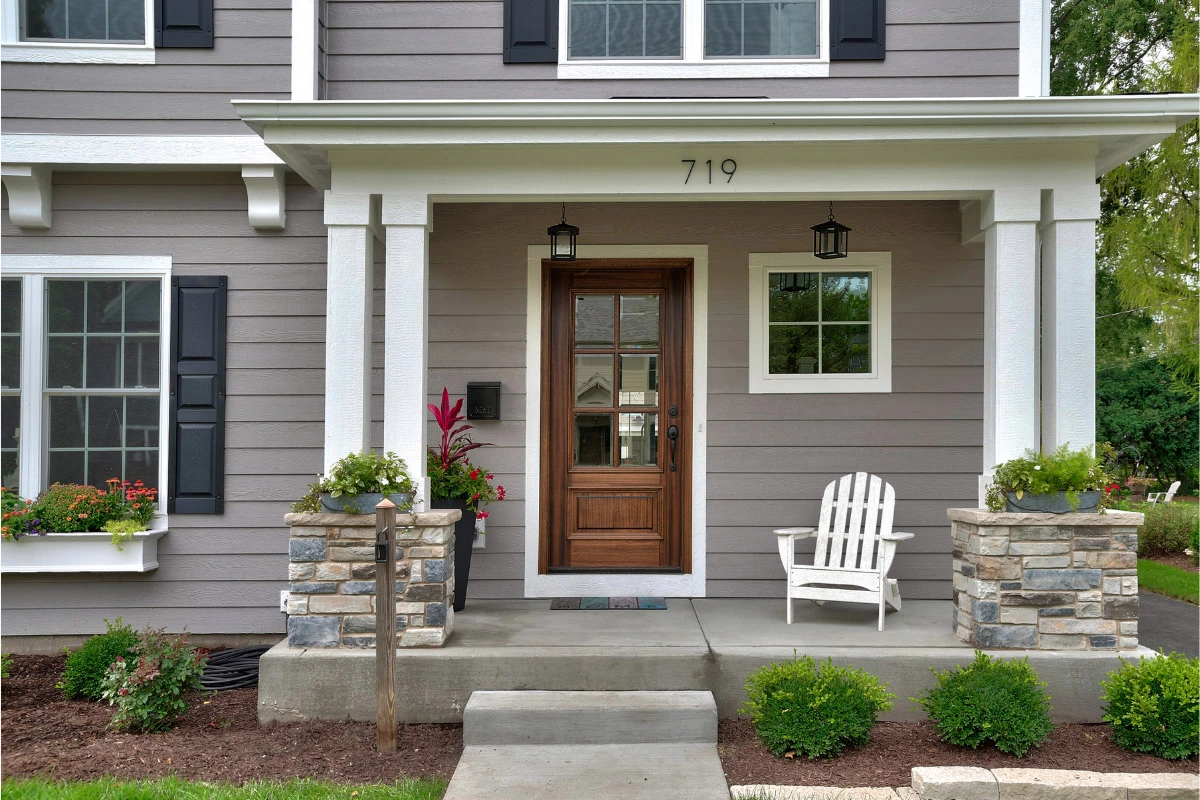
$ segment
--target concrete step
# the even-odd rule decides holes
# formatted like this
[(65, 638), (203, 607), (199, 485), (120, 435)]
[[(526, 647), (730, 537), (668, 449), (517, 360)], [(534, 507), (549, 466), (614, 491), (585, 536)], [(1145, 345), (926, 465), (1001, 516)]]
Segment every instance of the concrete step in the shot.
[(715, 743), (702, 744), (650, 744), (466, 746), (443, 800), (683, 800), (729, 800), (730, 796)]
[(712, 693), (707, 691), (475, 691), (464, 708), (463, 723), (465, 746), (516, 745), (686, 744), (693, 743), (715, 744), (717, 740), (717, 709)]

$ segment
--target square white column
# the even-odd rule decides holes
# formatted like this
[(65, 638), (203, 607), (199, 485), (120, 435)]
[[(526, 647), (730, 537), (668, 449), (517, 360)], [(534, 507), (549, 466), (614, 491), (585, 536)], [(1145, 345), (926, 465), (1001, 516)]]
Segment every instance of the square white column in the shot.
[(428, 507), (429, 489), (426, 465), (428, 423), (431, 418), (426, 407), (428, 399), (428, 289), (429, 279), (428, 246), (431, 223), (430, 203), (426, 194), (387, 194), (382, 199), (382, 220), (386, 233), (384, 368), (384, 450), (393, 451), (405, 461), (410, 473), (419, 486), (417, 501)]
[(994, 191), (983, 203), (981, 219), (985, 242), (985, 304), (983, 474), (980, 483), (980, 502), (994, 466), (1038, 447), (1038, 403), (1037, 226), (1041, 212), (1040, 190), (1007, 189)]
[(324, 217), (327, 228), (328, 265), (327, 270), (324, 469), (351, 452), (366, 452), (370, 447), (370, 413), (373, 268), (373, 227), (378, 213), (369, 194), (326, 191)]
[(1100, 213), (1099, 186), (1090, 185), (1084, 188), (1046, 190), (1042, 196), (1041, 399), (1041, 442), (1043, 450), (1050, 451), (1067, 442), (1074, 449), (1093, 446), (1096, 437), (1095, 387), (1095, 225)]

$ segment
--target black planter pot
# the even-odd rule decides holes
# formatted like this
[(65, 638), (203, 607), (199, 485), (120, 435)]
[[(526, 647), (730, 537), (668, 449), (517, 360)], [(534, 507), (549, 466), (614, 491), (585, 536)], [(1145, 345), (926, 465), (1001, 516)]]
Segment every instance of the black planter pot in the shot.
[(466, 499), (432, 499), (431, 509), (459, 509), (462, 513), (461, 519), (455, 524), (454, 579), (455, 586), (453, 604), (454, 611), (460, 612), (464, 609), (472, 555), (475, 530), (476, 512), (468, 509)]

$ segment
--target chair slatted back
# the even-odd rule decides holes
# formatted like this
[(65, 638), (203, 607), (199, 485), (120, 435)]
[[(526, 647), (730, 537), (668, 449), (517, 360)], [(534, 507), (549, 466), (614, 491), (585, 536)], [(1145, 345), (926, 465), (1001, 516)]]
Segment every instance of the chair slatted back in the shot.
[(845, 475), (826, 486), (821, 507), (813, 566), (846, 569), (872, 570), (877, 568), (876, 560), (881, 548), (877, 545), (882, 534), (891, 532), (894, 512), (895, 494), (893, 487), (876, 476), (861, 472)]
[(1174, 481), (1170, 486), (1163, 499), (1167, 503), (1173, 502), (1173, 499), (1181, 486), (1181, 481)]

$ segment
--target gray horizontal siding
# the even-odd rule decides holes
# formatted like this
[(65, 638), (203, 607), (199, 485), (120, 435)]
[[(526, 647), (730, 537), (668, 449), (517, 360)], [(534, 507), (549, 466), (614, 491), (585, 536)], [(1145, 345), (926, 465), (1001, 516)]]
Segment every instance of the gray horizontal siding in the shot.
[[(837, 214), (854, 229), (855, 249), (891, 251), (893, 263), (893, 393), (858, 395), (748, 395), (748, 252), (803, 251), (811, 244), (798, 221), (823, 219), (823, 206), (780, 203), (575, 204), (570, 215), (592, 244), (705, 242), (709, 245), (708, 593), (713, 596), (782, 596), (783, 584), (771, 528), (815, 522), (824, 485), (848, 471), (865, 470), (881, 474), (895, 486), (898, 497), (896, 525), (917, 535), (902, 547), (894, 569), (908, 598), (949, 598), (951, 565), (946, 507), (974, 505), (982, 442), (982, 248), (959, 244), (959, 214), (954, 203), (843, 203)], [(502, 380), (504, 421), (478, 423), (477, 438), (498, 445), (475, 454), (510, 489), (509, 500), (490, 506), (487, 550), (475, 553), (470, 590), (473, 597), (520, 597), (524, 560), (525, 247), (542, 239), (535, 221), (552, 218), (557, 210), (545, 205), (436, 205), (430, 257), (430, 400), (445, 386), (460, 395), (469, 380)]]
[(286, 0), (216, 0), (214, 10), (215, 41), (212, 49), (157, 49), (155, 65), (5, 63), (1, 78), (4, 132), (143, 134), (245, 134), (250, 132), (234, 113), (229, 101), (234, 97), (253, 99), (287, 99), (290, 95), (290, 3)]
[[(6, 253), (172, 255), (175, 275), (228, 275), (230, 336), (227, 348), (226, 511), (220, 516), (172, 515), (170, 532), (159, 541), (159, 569), (145, 575), (5, 575), (1, 626), (6, 635), (88, 633), (103, 630), (103, 619), (123, 615), (126, 621), (200, 633), (283, 633), (283, 615), (278, 611), (279, 591), (286, 588), (288, 531), (281, 521), (290, 504), (321, 469), (323, 433), (324, 295), (326, 248), (320, 195), (293, 178), (287, 189), (288, 229), (282, 234), (260, 234), (247, 224), (245, 187), (238, 174), (54, 174), (55, 224), (49, 233), (21, 232), (3, 214), (2, 229)], [(273, 332), (269, 338), (255, 334), (265, 328)]]
[(1014, 0), (999, 3), (951, 0), (891, 0), (887, 12), (887, 58), (880, 62), (835, 62), (827, 79), (558, 81), (554, 64), (503, 64), (501, 60), (503, 28), (503, 3), (496, 0), (393, 0), (389, 2), (327, 1), (327, 97), (348, 100), (415, 98), (563, 98), (735, 96), (799, 97), (1015, 96), (1017, 81), (1019, 4)]

